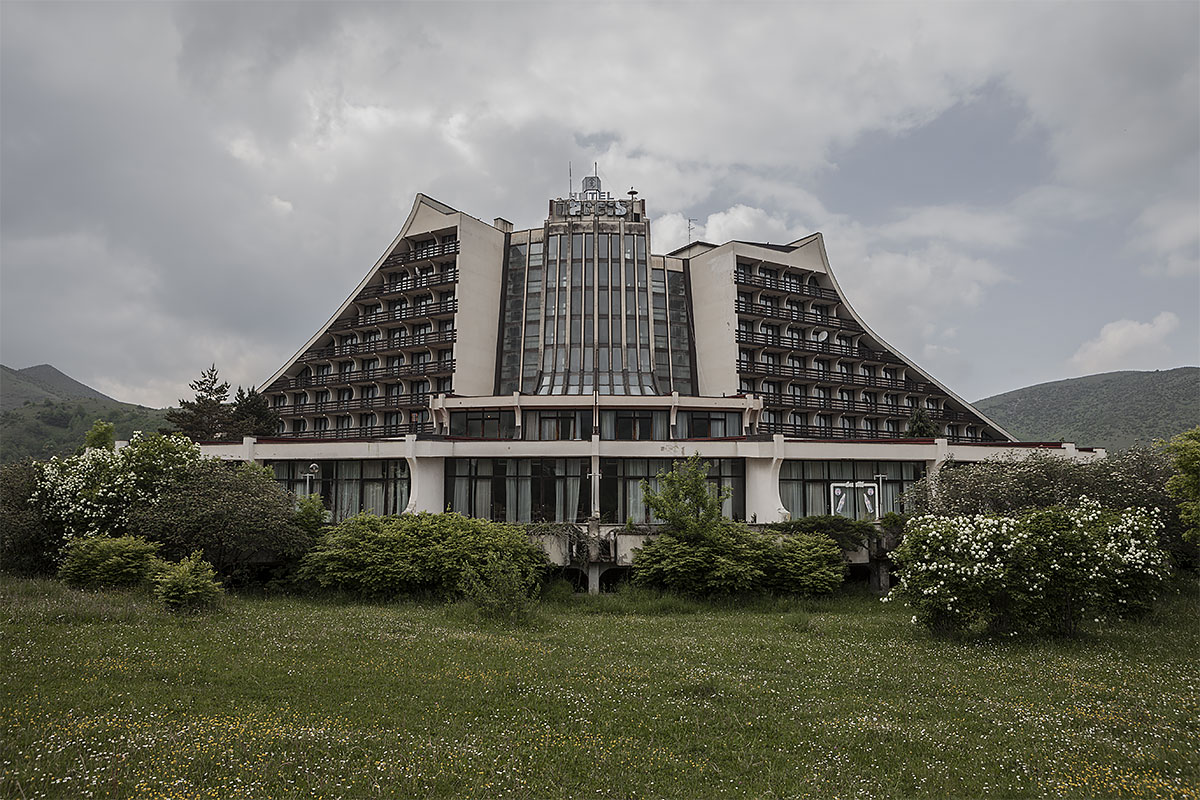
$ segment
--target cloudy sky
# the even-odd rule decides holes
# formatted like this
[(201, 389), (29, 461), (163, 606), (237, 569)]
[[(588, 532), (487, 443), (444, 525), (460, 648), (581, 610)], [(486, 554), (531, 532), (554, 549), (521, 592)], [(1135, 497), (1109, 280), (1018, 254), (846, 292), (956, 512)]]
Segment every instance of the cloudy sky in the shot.
[(25, 3), (6, 0), (0, 8), (0, 361), (14, 369), (46, 362), (121, 400), (162, 407), (188, 395), (187, 383), (212, 361), (235, 386), (263, 382), (326, 320), (390, 243), (420, 191), (485, 221), (502, 215), (524, 228), (540, 224), (549, 199), (595, 164), (612, 191), (637, 186), (653, 218), (655, 253), (686, 243), (689, 217), (698, 239), (786, 242), (819, 230), (849, 300), (878, 333), (968, 400), (1082, 373), (1200, 364), (1200, 3), (580, 3), (200, 4)]

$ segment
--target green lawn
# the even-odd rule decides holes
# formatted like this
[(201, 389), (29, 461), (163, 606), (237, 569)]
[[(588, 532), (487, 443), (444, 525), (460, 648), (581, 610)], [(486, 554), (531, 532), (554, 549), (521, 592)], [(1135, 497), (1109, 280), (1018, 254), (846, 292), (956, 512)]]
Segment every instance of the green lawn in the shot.
[(697, 798), (720, 797), (1197, 797), (1200, 768), (1199, 604), (1194, 584), (1153, 619), (1134, 625), (1091, 625), (1082, 640), (1066, 643), (959, 643), (934, 640), (910, 624), (905, 609), (857, 594), (817, 602), (685, 613), (626, 613), (609, 597), (546, 607), (529, 627), (513, 629), (473, 622), (461, 612), (420, 605), (360, 605), (302, 599), (230, 598), (216, 615), (171, 617), (137, 594), (73, 592), (54, 582), (0, 579), (0, 797), (228, 798), (353, 797)]

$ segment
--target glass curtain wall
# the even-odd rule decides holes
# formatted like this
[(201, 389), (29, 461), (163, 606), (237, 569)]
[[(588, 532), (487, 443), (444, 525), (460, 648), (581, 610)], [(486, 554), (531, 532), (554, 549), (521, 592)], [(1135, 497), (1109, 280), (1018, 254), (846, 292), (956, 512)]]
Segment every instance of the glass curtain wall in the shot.
[[(603, 523), (640, 523), (661, 521), (651, 515), (645, 504), (642, 480), (653, 490), (658, 488), (658, 472), (671, 470), (675, 459), (601, 459), (600, 518)], [(744, 463), (742, 459), (712, 459), (707, 479), (715, 492), (727, 488), (732, 492), (723, 502), (722, 513), (730, 519), (745, 519), (745, 490)]]
[(780, 473), (780, 493), (783, 504), (793, 518), (836, 514), (856, 519), (873, 520), (889, 512), (903, 512), (901, 497), (925, 472), (924, 462), (878, 461), (811, 461), (789, 460), (782, 463)]
[(590, 479), (587, 459), (526, 459), (455, 458), (445, 460), (445, 495), (451, 510), (472, 517), (511, 522), (585, 521), (590, 513)]
[[(267, 462), (280, 486), (299, 497), (311, 492), (320, 495), (335, 523), (364, 512), (385, 515), (401, 514), (408, 505), (411, 485), (408, 461), (400, 460), (286, 461)], [(317, 470), (310, 469), (315, 463)]]

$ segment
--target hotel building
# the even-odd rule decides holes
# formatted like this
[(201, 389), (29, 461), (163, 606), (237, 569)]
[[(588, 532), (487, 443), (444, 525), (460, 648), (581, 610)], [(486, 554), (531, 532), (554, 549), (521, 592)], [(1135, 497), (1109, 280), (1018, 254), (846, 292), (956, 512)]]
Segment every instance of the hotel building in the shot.
[[(448, 510), (507, 522), (576, 522), (604, 547), (592, 549), (592, 573), (623, 564), (641, 538), (618, 536), (620, 525), (649, 521), (640, 486), (674, 461), (697, 452), (711, 463), (710, 481), (733, 490), (724, 508), (730, 517), (761, 523), (830, 512), (868, 520), (897, 509), (905, 487), (951, 458), (959, 462), (1053, 446), (1072, 459), (1103, 455), (1068, 444), (1023, 445), (883, 340), (856, 314), (834, 276), (819, 232), (787, 244), (695, 242), (664, 255), (654, 255), (645, 201), (632, 191), (620, 198), (603, 191), (599, 177), (587, 177), (578, 193), (550, 201), (543, 225), (519, 231), (501, 217), (489, 224), (420, 194), (399, 233), (331, 318), (261, 388), (282, 420), (276, 436), (203, 446), (207, 454), (266, 463), (292, 491), (320, 491), (337, 520), (364, 510), (382, 514)], [(933, 437), (912, 439), (906, 429), (918, 408), (937, 426)], [(552, 557), (569, 560), (563, 544), (549, 543)]]

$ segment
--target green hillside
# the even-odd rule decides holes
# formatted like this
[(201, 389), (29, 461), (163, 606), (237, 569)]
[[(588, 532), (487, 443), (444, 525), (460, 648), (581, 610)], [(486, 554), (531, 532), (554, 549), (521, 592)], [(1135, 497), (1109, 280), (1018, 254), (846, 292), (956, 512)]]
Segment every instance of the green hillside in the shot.
[(165, 419), (166, 409), (153, 409), (111, 400), (80, 399), (56, 402), (48, 400), (23, 406), (0, 413), (0, 463), (10, 463), (30, 457), (40, 460), (73, 454), (82, 444), (86, 433), (97, 419), (104, 419), (115, 424), (117, 438), (126, 440), (137, 430), (154, 432), (169, 426)]
[(1071, 441), (1083, 446), (1095, 446), (1116, 450), (1167, 438), (1200, 424), (1200, 367), (1182, 367), (1163, 371), (1127, 371), (1106, 373), (1030, 386), (974, 402), (975, 407), (1023, 441)]
[(10, 463), (31, 457), (41, 460), (73, 454), (82, 444), (85, 434), (98, 418), (114, 423), (117, 439), (128, 439), (135, 430), (155, 431), (167, 426), (164, 411), (117, 401), (73, 379), (48, 364), (14, 370), (0, 364), (0, 463)]

